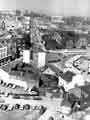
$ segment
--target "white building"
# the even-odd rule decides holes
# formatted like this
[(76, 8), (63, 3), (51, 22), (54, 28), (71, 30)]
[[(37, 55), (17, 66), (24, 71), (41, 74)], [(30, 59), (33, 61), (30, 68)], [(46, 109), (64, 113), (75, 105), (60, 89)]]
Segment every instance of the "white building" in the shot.
[(61, 19), (64, 17), (60, 16), (52, 16), (51, 21), (54, 23), (63, 23), (65, 22)]
[(41, 52), (33, 52), (33, 61), (35, 65), (39, 68), (44, 67), (46, 63), (46, 54), (47, 53), (43, 52), (39, 51)]
[(7, 47), (2, 45), (1, 43), (0, 45), (0, 59), (2, 59), (6, 57), (7, 57)]
[(30, 64), (30, 50), (23, 50), (23, 62), (29, 64)]
[(39, 68), (41, 68), (45, 66), (46, 62), (46, 53), (41, 51), (37, 52), (29, 50), (23, 50), (23, 62), (29, 64), (31, 63), (29, 62), (33, 62), (33, 64), (37, 66)]

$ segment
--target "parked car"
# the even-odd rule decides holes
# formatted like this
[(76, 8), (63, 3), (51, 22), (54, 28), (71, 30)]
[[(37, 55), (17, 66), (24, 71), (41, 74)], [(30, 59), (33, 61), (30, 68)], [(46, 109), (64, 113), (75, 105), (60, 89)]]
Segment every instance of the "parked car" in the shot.
[(4, 103), (5, 104), (1, 104), (0, 109), (6, 111), (8, 109), (8, 105)]
[(30, 105), (29, 104), (25, 104), (23, 107), (24, 110), (29, 110), (30, 109)]

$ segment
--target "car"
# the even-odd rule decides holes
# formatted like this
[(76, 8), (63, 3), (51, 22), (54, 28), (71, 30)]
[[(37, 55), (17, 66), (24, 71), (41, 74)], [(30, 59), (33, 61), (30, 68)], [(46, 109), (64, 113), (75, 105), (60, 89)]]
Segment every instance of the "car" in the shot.
[(38, 96), (34, 96), (33, 99), (34, 100), (42, 100), (42, 98)]
[(4, 92), (4, 96), (7, 97), (9, 97), (10, 92), (9, 94), (9, 92)]
[(14, 88), (16, 88), (16, 86), (20, 86), (19, 87), (24, 89), (26, 92), (27, 88), (27, 83), (25, 81), (17, 80), (13, 78), (12, 78), (11, 82), (9, 78), (8, 80), (7, 83), (8, 81), (8, 86)]
[(24, 110), (30, 110), (30, 105), (29, 104), (25, 104), (23, 107)]
[(40, 108), (40, 115), (44, 114), (47, 109), (47, 108), (41, 105)]
[(12, 98), (15, 99), (20, 99), (20, 98), (19, 94), (12, 94)]
[(0, 90), (0, 94), (1, 96), (5, 94), (6, 93), (2, 90)]
[(8, 105), (7, 104), (3, 104), (0, 106), (1, 110), (6, 111), (8, 109)]
[(20, 104), (15, 104), (14, 108), (15, 110), (19, 110), (20, 108)]
[(29, 90), (29, 95), (32, 96), (39, 96), (39, 92), (37, 91), (31, 90), (30, 92)]
[(22, 106), (21, 104), (19, 110), (24, 110), (23, 104)]
[(0, 85), (4, 84), (3, 83), (3, 80), (0, 80)]
[(23, 87), (19, 85), (17, 85), (13, 83), (13, 84), (12, 88), (15, 89), (21, 88), (22, 90)]
[(13, 86), (12, 82), (11, 84), (10, 82), (8, 85), (7, 83), (7, 87), (12, 88)]
[(10, 88), (14, 89), (18, 86), (12, 83), (7, 83), (6, 87), (9, 88)]
[(30, 90), (28, 89), (29, 92), (37, 96), (39, 96), (39, 89), (35, 86), (33, 86)]
[(11, 68), (11, 71), (17, 71), (17, 64)]
[(54, 120), (54, 117), (50, 116), (48, 120)]
[(34, 97), (38, 96), (35, 94), (28, 94), (30, 93), (26, 94), (21, 94), (15, 93), (11, 93), (12, 98), (17, 99), (27, 99), (31, 100), (32, 99), (33, 101)]
[[(5, 96), (6, 97), (10, 96), (8, 95), (10, 94), (6, 91), (0, 90), (0, 97)], [(1, 99), (2, 98), (0, 98), (0, 99)]]
[(21, 63), (23, 62), (17, 64), (18, 66), (18, 68), (23, 68), (25, 65), (25, 63)]
[(6, 87), (7, 83), (5, 82), (3, 82), (2, 85), (4, 87)]
[(14, 107), (13, 105), (8, 105), (8, 109), (6, 110), (11, 111), (15, 108)]
[(0, 80), (0, 85), (5, 86), (6, 86), (7, 83), (2, 80)]

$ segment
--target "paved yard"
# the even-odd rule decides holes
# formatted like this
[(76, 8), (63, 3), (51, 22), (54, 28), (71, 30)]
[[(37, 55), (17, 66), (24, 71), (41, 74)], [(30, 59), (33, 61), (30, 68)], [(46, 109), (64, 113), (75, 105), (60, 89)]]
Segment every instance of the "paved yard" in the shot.
[(14, 111), (6, 112), (0, 111), (0, 120), (39, 120), (36, 118), (40, 116), (38, 111), (31, 112), (29, 111)]

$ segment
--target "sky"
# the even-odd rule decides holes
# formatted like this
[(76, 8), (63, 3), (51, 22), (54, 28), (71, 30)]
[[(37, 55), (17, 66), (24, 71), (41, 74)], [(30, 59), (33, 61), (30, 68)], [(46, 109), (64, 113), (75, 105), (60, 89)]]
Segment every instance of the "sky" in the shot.
[(6, 10), (10, 9), (8, 10), (15, 9), (13, 10), (18, 9), (29, 9), (31, 11), (37, 11), (48, 14), (53, 15), (58, 15), (56, 16), (63, 15), (68, 15), (72, 16), (70, 15), (86, 16), (90, 16), (90, 4), (89, 6), (90, 0), (0, 0), (0, 10)]

